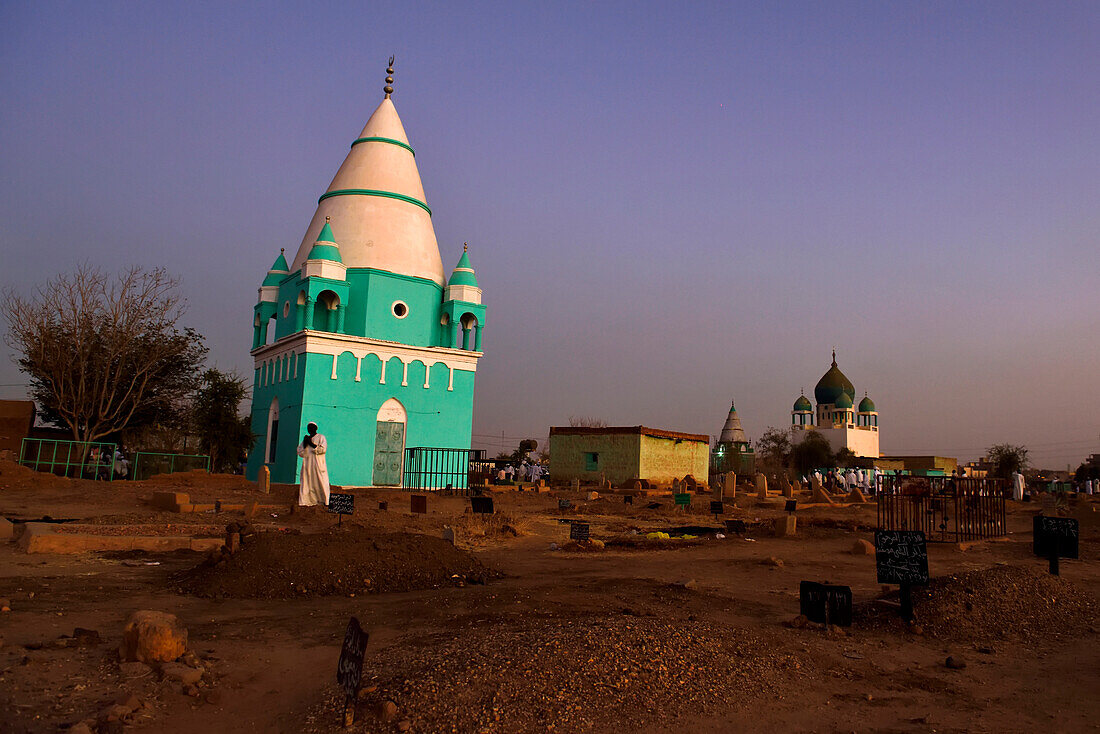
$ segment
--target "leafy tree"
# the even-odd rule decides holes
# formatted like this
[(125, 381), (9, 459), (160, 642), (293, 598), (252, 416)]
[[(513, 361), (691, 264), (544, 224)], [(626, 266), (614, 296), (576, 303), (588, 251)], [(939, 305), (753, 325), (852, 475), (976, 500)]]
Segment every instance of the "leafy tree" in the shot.
[(49, 281), (27, 299), (9, 291), (0, 303), (0, 310), (8, 325), (7, 343), (17, 352), (19, 369), (30, 376), (30, 394), (47, 420), (68, 427), (76, 441), (93, 441), (126, 429), (173, 421), (178, 415), (184, 400), (198, 385), (200, 368), (207, 351), (199, 334), (177, 325), (185, 310), (177, 289), (178, 283), (163, 269), (128, 268), (113, 277), (85, 264), (70, 275), (61, 275)]
[(759, 471), (769, 474), (775, 474), (785, 469), (789, 464), (792, 446), (789, 432), (770, 426), (756, 442), (755, 449)]
[(835, 465), (835, 458), (828, 440), (818, 432), (808, 430), (803, 440), (792, 447), (791, 454), (791, 463), (796, 472), (802, 477), (817, 468)]
[(836, 452), (834, 459), (836, 466), (848, 468), (849, 467), (855, 467), (857, 464), (857, 456), (849, 447), (844, 447)]
[(213, 368), (205, 371), (202, 376), (202, 383), (195, 395), (191, 408), (191, 416), (195, 434), (199, 437), (200, 450), (210, 455), (212, 470), (216, 472), (233, 472), (244, 458), (256, 439), (251, 429), (249, 417), (240, 415), (240, 405), (247, 395), (247, 389), (243, 378), (233, 373), (226, 373)]
[(570, 416), (569, 421), (570, 427), (587, 427), (600, 428), (608, 426), (608, 422), (602, 418), (587, 416)]
[(1100, 465), (1087, 463), (1082, 463), (1075, 471), (1074, 479), (1078, 482), (1084, 482), (1090, 480), (1100, 480)]
[(1007, 444), (998, 444), (989, 448), (987, 452), (987, 458), (992, 466), (989, 473), (992, 477), (1007, 479), (1016, 471), (1022, 472), (1029, 467), (1028, 449), (1022, 446)]

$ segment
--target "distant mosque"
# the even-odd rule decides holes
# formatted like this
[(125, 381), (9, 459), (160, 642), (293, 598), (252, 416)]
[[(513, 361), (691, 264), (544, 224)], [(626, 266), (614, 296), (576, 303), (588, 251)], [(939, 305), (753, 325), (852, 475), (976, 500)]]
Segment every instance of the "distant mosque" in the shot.
[(734, 472), (738, 474), (752, 474), (755, 470), (755, 453), (744, 431), (734, 404), (732, 404), (715, 447), (712, 453), (711, 466), (711, 474), (723, 474), (729, 472)]
[(857, 409), (854, 405), (855, 389), (852, 383), (838, 368), (834, 349), (832, 356), (832, 365), (815, 386), (814, 393), (817, 404), (816, 411), (804, 394), (797, 399), (793, 406), (791, 431), (793, 443), (799, 443), (810, 429), (816, 431), (828, 440), (834, 452), (847, 448), (857, 456), (880, 458), (878, 414), (874, 402), (865, 394)]

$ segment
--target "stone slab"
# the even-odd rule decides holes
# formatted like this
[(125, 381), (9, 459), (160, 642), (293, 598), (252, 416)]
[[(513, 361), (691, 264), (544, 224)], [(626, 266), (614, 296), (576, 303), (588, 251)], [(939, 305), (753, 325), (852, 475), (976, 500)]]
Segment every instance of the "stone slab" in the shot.
[(111, 536), (76, 533), (57, 533), (50, 523), (26, 523), (26, 528), (19, 542), (19, 548), (29, 554), (72, 554), (85, 552), (138, 550), (150, 552), (168, 552), (178, 550), (207, 551), (222, 546), (222, 538), (193, 538), (189, 536)]

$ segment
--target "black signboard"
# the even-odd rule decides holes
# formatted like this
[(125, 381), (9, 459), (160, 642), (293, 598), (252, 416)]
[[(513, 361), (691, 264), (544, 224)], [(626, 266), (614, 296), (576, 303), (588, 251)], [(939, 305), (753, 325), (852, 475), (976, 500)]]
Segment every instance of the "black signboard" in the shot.
[(472, 512), (476, 514), (494, 514), (494, 505), (492, 497), (470, 497)]
[(849, 586), (831, 585), (806, 581), (801, 581), (800, 586), (800, 613), (811, 621), (823, 624), (827, 627), (830, 623), (842, 626), (851, 626), (852, 618), (852, 592)]
[(354, 702), (361, 686), (363, 658), (368, 640), (369, 634), (361, 628), (357, 618), (352, 617), (348, 624), (337, 668), (337, 681), (345, 693), (344, 720), (345, 727), (350, 726), (354, 721)]
[(710, 512), (716, 516), (721, 515), (724, 511), (724, 503), (721, 501), (710, 501)]
[(785, 501), (785, 511), (789, 514), (793, 514), (796, 510), (797, 504), (797, 500), (793, 499), (790, 499)]
[(378, 506), (379, 510), (383, 511), (387, 511), (388, 509), (388, 502), (386, 501), (379, 501)]
[(354, 514), (354, 495), (343, 493), (330, 493), (329, 502), (327, 506), (328, 511), (338, 515), (338, 525), (342, 525), (342, 518), (344, 514)]
[(411, 500), (411, 512), (415, 514), (427, 514), (427, 496), (423, 495), (411, 495), (410, 502)]
[(633, 505), (633, 495), (624, 495), (624, 504)]
[(1059, 575), (1059, 558), (1077, 559), (1079, 555), (1079, 523), (1076, 519), (1038, 515), (1033, 518), (1033, 547), (1035, 555), (1049, 559), (1050, 565), (1050, 574)]
[(581, 522), (572, 522), (570, 525), (570, 539), (579, 542), (588, 542), (590, 535), (590, 527), (589, 523)]
[(875, 543), (877, 575), (879, 584), (898, 584), (927, 585), (929, 581), (928, 561), (925, 534), (920, 531), (888, 530), (875, 530)]
[(567, 510), (573, 508), (573, 504), (570, 500), (560, 499), (558, 501), (558, 510)]
[(926, 539), (923, 531), (887, 530), (875, 530), (876, 563), (878, 582), (884, 584), (896, 584), (900, 586), (899, 595), (902, 618), (911, 623), (914, 618), (911, 590), (912, 585), (928, 585), (929, 577)]
[(354, 514), (354, 495), (346, 493), (330, 493), (328, 508), (329, 512), (339, 514)]

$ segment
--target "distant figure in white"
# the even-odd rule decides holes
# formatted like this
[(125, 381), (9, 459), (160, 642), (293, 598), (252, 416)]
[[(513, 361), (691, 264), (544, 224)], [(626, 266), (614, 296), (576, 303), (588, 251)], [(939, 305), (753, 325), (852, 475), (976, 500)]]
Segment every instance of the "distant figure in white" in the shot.
[(303, 506), (328, 505), (330, 489), (325, 456), (327, 448), (327, 442), (324, 436), (318, 433), (316, 423), (310, 422), (307, 426), (307, 433), (297, 451), (298, 455), (303, 457), (300, 488), (299, 505)]
[(1022, 502), (1025, 488), (1025, 480), (1023, 475), (1018, 470), (1012, 474), (1012, 484), (1013, 500)]

